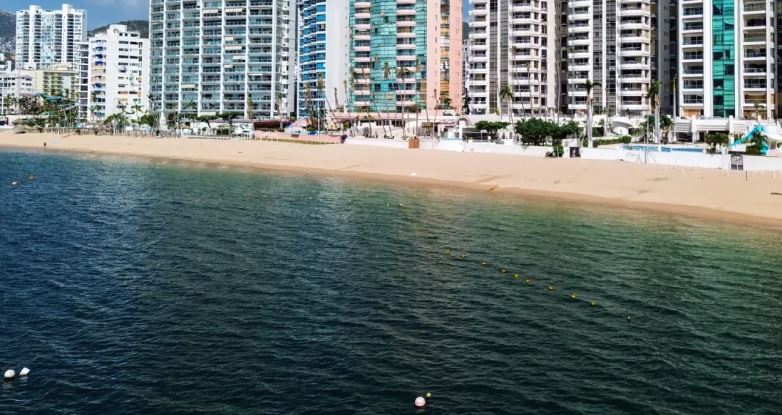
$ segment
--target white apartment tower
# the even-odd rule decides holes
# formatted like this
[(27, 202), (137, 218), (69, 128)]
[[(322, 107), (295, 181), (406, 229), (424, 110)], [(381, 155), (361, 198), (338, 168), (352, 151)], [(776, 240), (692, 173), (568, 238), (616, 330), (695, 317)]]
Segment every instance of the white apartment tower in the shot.
[(678, 38), (680, 59), (678, 64), (677, 115), (689, 118), (733, 117), (747, 119), (776, 119), (775, 75), (776, 69), (776, 18), (777, 2), (773, 0), (683, 0), (678, 3)]
[(88, 77), (89, 117), (90, 121), (99, 121), (122, 110), (130, 119), (140, 117), (147, 109), (147, 74), (149, 62), (149, 41), (141, 38), (139, 32), (129, 32), (126, 25), (110, 25), (106, 32), (99, 33), (89, 39), (89, 73)]
[(646, 114), (651, 111), (650, 100), (647, 96), (657, 68), (656, 0), (570, 0), (567, 6), (567, 65), (568, 111), (575, 113), (586, 113), (588, 92), (585, 86), (588, 80), (597, 85), (591, 90), (595, 112), (629, 116)]
[[(176, 113), (210, 115), (222, 113), (234, 113), (240, 116), (266, 119), (287, 116), (293, 109), (295, 46), (295, 4), (290, 0), (150, 0), (150, 107), (162, 113), (161, 122), (165, 122)], [(278, 94), (281, 98), (281, 110), (277, 110), (276, 101)]]
[[(509, 114), (512, 107), (513, 114), (544, 114), (557, 108), (558, 73), (557, 17), (555, 0), (471, 0), (471, 15), (467, 62), (469, 62), (467, 88), (470, 99), (469, 109), (471, 114)], [(501, 94), (504, 85), (511, 88), (512, 99)]]
[(86, 41), (86, 11), (77, 9), (68, 4), (63, 4), (61, 10), (45, 10), (32, 4), (27, 10), (16, 11), (16, 55), (17, 69), (38, 69), (47, 68), (59, 63), (77, 63), (79, 54), (78, 43)]

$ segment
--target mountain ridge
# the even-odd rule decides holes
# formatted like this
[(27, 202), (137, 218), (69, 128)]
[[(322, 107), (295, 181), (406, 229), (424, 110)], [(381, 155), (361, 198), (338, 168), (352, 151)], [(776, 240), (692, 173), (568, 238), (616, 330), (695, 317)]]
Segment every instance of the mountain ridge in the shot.
[[(149, 24), (148, 20), (136, 19), (138, 20), (127, 20), (114, 23), (110, 23), (113, 24), (126, 25), (129, 31), (135, 31), (140, 32), (141, 38), (149, 38), (148, 31), (149, 33)], [(98, 33), (106, 31), (110, 25), (108, 24), (91, 30), (88, 32), (88, 36), (92, 36)]]

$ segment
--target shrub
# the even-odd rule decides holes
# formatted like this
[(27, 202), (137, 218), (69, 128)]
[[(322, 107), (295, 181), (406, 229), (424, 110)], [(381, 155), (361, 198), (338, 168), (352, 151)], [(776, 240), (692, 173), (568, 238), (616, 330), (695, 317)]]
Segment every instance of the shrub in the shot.
[(631, 143), (632, 139), (628, 134), (619, 138), (613, 139), (608, 139), (594, 140), (593, 143), (594, 147), (598, 147), (602, 145), (628, 144)]

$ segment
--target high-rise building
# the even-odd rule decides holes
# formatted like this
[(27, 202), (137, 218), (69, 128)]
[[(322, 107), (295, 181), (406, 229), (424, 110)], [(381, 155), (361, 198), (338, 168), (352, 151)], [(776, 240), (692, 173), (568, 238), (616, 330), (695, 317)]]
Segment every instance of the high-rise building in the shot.
[(442, 108), (450, 107), (458, 112), (462, 111), (463, 97), (463, 66), (464, 62), (463, 49), (463, 5), (462, 0), (441, 0), (434, 3), (439, 3), (439, 13), (430, 13), (429, 20), (439, 18), (439, 35), (435, 28), (428, 30), (429, 36), (427, 48), (434, 57), (428, 65), (436, 64), (438, 69), (439, 85), (439, 90), (431, 92), (433, 96), (437, 96), (439, 101), (435, 104)]
[(60, 63), (73, 64), (78, 60), (79, 52), (78, 43), (86, 41), (86, 20), (87, 14), (85, 10), (74, 9), (70, 4), (63, 4), (61, 10), (46, 10), (34, 5), (30, 5), (28, 10), (21, 10), (16, 12), (16, 56), (17, 68), (32, 69), (44, 69)]
[(149, 62), (149, 45), (147, 40), (140, 37), (140, 33), (128, 31), (126, 25), (110, 25), (105, 32), (99, 33), (89, 39), (89, 59), (88, 92), (89, 120), (94, 121), (101, 120), (108, 116), (121, 111), (127, 114), (129, 119), (140, 117), (147, 108), (147, 97), (148, 89), (146, 80)]
[(289, 115), (293, 109), (295, 46), (295, 7), (290, 0), (150, 0), (150, 106), (163, 114), (162, 122), (178, 113), (193, 115), (212, 115), (220, 113), (229, 113), (266, 119)]
[(347, 87), (349, 64), (350, 31), (347, 25), (348, 18), (349, 0), (298, 0), (298, 27), (297, 102), (297, 117), (304, 117), (317, 109), (337, 111), (337, 107), (347, 106)]
[(776, 14), (777, 6), (774, 0), (685, 0), (678, 3), (678, 24), (679, 50), (677, 102), (679, 115), (686, 117), (731, 117), (752, 119), (758, 116), (765, 119), (776, 117)]
[(353, 29), (350, 52), (352, 76), (351, 111), (400, 112), (451, 107), (460, 110), (461, 104), (462, 82), (461, 63), (462, 21), (461, 2), (456, 0), (350, 0), (349, 26)]
[(650, 84), (656, 80), (657, 58), (657, 25), (656, 0), (569, 0), (567, 12), (568, 95), (570, 99), (567, 107), (571, 112), (582, 113), (586, 111), (588, 92), (586, 88), (587, 80), (596, 84), (592, 92), (594, 112), (630, 116), (646, 114), (652, 110), (648, 96)]
[(78, 91), (74, 98), (79, 108), (79, 117), (83, 120), (87, 119), (89, 114), (88, 108), (89, 102), (89, 86), (88, 82), (90, 54), (89, 53), (89, 42), (79, 42), (76, 44), (77, 50), (77, 61), (73, 66), (79, 78)]
[(675, 90), (678, 59), (678, 35), (677, 14), (678, 10), (677, 6), (678, 0), (658, 0), (657, 9), (658, 16), (657, 21), (657, 25), (653, 30), (653, 36), (656, 30), (657, 37), (657, 45), (658, 51), (657, 55), (656, 70), (653, 70), (653, 78), (659, 80), (660, 84), (660, 99), (661, 113), (673, 115), (675, 104)]
[[(471, 114), (509, 114), (511, 109), (514, 114), (544, 114), (557, 108), (558, 74), (557, 24), (556, 1), (550, 0), (470, 0), (472, 20), (470, 24), (469, 45), (469, 89)], [(509, 96), (502, 92), (511, 92)]]

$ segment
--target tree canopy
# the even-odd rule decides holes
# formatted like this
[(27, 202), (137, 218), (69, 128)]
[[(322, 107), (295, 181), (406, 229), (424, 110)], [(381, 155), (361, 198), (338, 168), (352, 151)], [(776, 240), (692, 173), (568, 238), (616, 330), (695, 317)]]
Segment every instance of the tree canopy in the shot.
[(486, 131), (492, 137), (496, 137), (496, 133), (500, 130), (506, 128), (511, 123), (499, 121), (498, 122), (488, 121), (478, 121), (475, 125), (475, 129), (479, 131)]
[(553, 140), (560, 141), (570, 136), (576, 135), (580, 132), (580, 128), (576, 122), (570, 122), (560, 125), (552, 121), (534, 118), (518, 121), (515, 125), (515, 132), (521, 136), (522, 143), (536, 145), (544, 145), (549, 137)]

